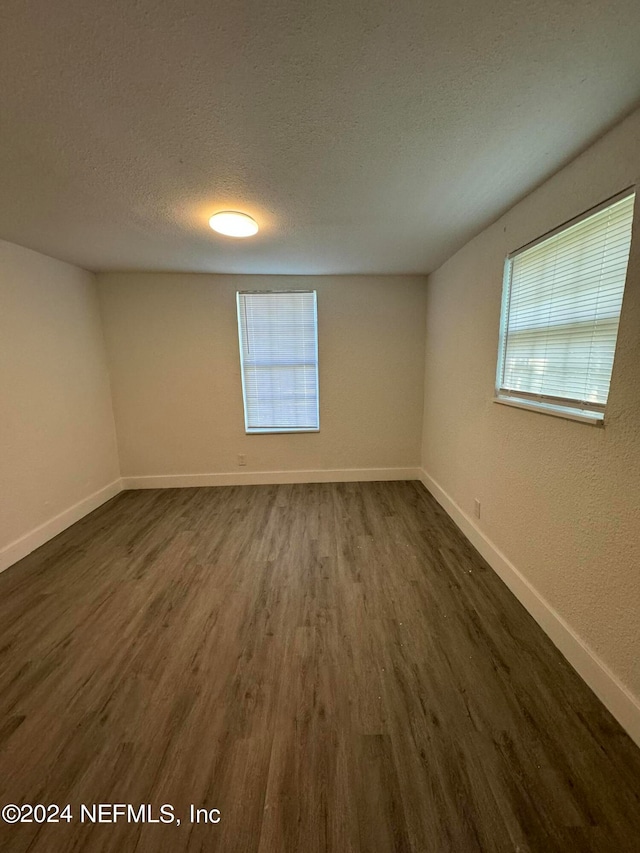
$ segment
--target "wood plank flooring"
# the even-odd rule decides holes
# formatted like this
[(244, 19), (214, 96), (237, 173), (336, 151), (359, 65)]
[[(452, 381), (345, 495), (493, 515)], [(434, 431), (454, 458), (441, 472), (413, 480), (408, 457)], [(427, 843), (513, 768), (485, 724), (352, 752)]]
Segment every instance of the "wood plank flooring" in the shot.
[[(605, 853), (640, 850), (640, 752), (420, 484), (403, 482), (268, 486), (124, 492), (0, 576), (0, 803), (71, 804), (72, 823), (8, 825), (0, 822), (0, 850), (21, 853), (202, 851), (232, 853), (441, 853), (445, 851), (601, 851)], [(171, 804), (181, 824), (80, 822), (80, 805), (100, 803), (149, 804), (156, 819), (162, 804)], [(189, 805), (221, 811), (219, 824), (190, 823)]]

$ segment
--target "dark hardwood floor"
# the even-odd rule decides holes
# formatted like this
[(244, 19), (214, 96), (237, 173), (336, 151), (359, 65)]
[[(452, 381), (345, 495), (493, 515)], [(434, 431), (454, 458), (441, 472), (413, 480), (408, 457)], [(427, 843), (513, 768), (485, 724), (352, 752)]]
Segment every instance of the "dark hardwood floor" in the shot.
[[(0, 825), (0, 850), (13, 852), (223, 851), (227, 853), (387, 853), (391, 851), (603, 851), (640, 851), (640, 752), (420, 484), (402, 482), (243, 487), (125, 492), (0, 576), (0, 804), (71, 804), (72, 823)], [(81, 823), (80, 804), (149, 804), (156, 819), (162, 804), (172, 804), (181, 824)], [(221, 811), (219, 824), (191, 824), (189, 805)]]

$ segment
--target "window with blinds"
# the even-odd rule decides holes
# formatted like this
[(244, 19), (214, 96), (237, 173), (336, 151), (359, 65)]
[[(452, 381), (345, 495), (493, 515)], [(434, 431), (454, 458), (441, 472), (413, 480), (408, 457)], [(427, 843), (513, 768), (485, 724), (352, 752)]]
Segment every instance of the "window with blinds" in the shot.
[(591, 421), (602, 421), (609, 391), (631, 239), (635, 193), (628, 192), (590, 211), (532, 244), (511, 254), (506, 262), (497, 382), (497, 401), (523, 404), (555, 414), (571, 416)]
[(319, 431), (317, 307), (316, 291), (291, 291), (287, 292), (237, 292), (237, 302), (240, 354), (246, 433), (253, 433)]

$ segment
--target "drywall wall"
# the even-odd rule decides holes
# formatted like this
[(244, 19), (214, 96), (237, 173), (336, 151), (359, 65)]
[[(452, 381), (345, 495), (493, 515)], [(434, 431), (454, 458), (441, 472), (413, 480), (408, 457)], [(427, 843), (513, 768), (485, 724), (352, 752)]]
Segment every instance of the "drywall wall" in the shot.
[[(640, 700), (640, 199), (636, 203), (634, 233), (605, 428), (601, 428), (493, 403), (504, 258), (509, 252), (640, 180), (640, 112), (635, 113), (464, 247), (428, 279), (423, 458), (427, 484), (465, 523), (482, 547), (481, 537), (519, 572), (526, 587), (547, 613), (560, 644), (560, 623), (620, 681), (620, 702)], [(473, 519), (474, 498), (481, 500), (481, 519)], [(640, 716), (636, 715), (636, 735), (640, 735)]]
[[(375, 468), (376, 476), (406, 476), (406, 468), (419, 469), (424, 371), (425, 281), (424, 277), (299, 277), (124, 273), (99, 275), (99, 287), (109, 359), (122, 472), (128, 486), (230, 482), (261, 482), (251, 472), (301, 472), (299, 479), (311, 479), (329, 471), (331, 479), (348, 470), (356, 480)], [(318, 294), (320, 417), (320, 433), (245, 436), (236, 320), (236, 290), (314, 288)], [(238, 468), (238, 454), (246, 455), (246, 468)], [(162, 476), (163, 480), (147, 481), (149, 476)], [(232, 471), (231, 479), (218, 476)]]
[(0, 449), (0, 570), (16, 561), (117, 491), (119, 474), (112, 407), (95, 277), (90, 273), (7, 242), (0, 242)]

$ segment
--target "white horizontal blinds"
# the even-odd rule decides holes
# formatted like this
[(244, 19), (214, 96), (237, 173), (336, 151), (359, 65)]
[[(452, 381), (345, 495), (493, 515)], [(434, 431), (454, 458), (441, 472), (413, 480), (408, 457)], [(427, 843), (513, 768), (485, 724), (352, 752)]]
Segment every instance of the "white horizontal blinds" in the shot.
[(238, 310), (246, 427), (247, 431), (318, 429), (318, 376), (316, 292), (261, 292), (263, 293), (238, 293)]
[(527, 397), (594, 411), (603, 411), (607, 400), (612, 369), (631, 238), (634, 195), (628, 195), (529, 248), (516, 253), (509, 261), (508, 276), (509, 288), (503, 341), (501, 393)]

